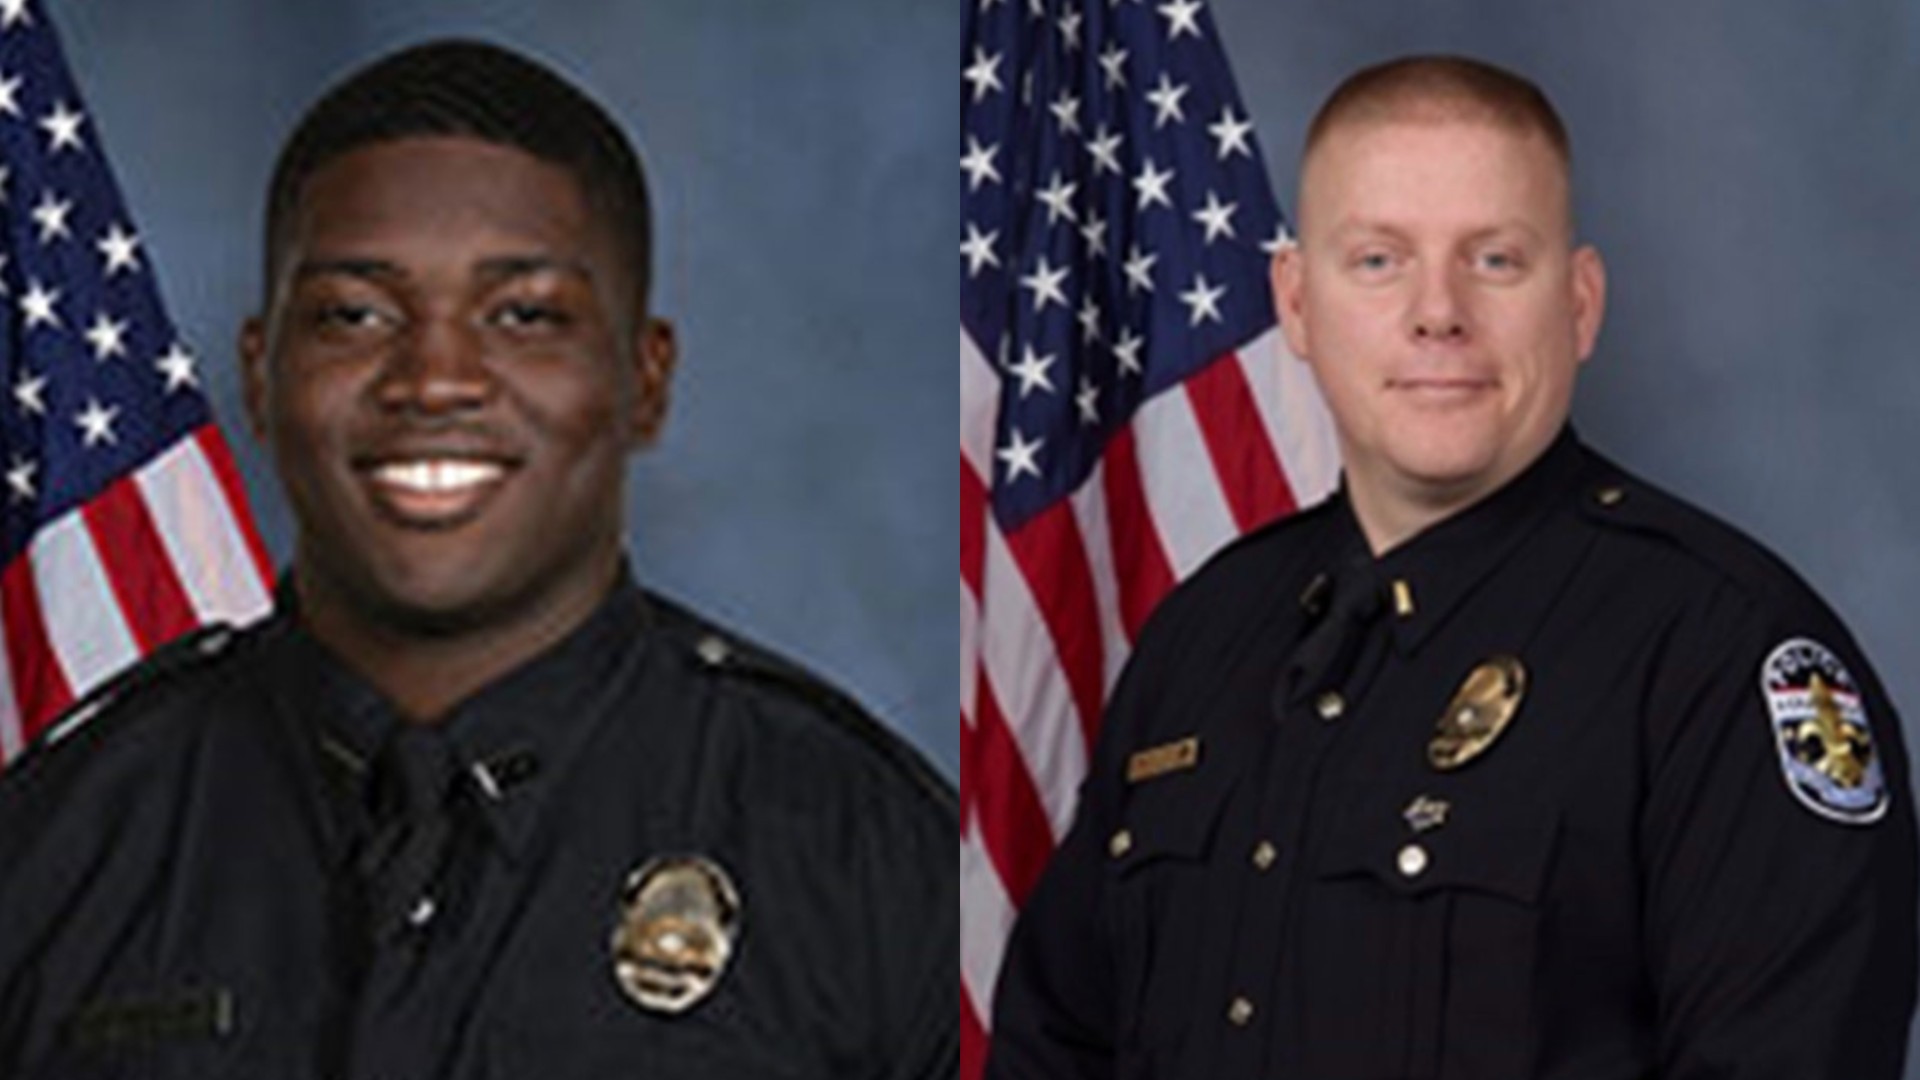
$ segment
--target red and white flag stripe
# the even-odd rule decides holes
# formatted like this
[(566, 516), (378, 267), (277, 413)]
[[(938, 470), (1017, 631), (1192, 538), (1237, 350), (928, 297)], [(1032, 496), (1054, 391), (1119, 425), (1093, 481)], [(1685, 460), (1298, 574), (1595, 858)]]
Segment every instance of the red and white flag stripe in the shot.
[(92, 688), (166, 640), (207, 622), (247, 622), (264, 614), (270, 606), (271, 563), (247, 512), (243, 489), (229, 451), (218, 431), (209, 424), (169, 447), (151, 461), (39, 531), (26, 550), (0, 573), (0, 759), (12, 759), (44, 726)]

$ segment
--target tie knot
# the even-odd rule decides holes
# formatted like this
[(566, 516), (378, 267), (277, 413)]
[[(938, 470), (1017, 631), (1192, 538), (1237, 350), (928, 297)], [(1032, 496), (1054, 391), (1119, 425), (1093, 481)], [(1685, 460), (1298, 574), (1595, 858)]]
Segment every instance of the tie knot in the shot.
[(1363, 555), (1344, 561), (1335, 572), (1333, 580), (1331, 617), (1364, 624), (1376, 617), (1382, 609), (1382, 591), (1371, 559)]
[(376, 775), (376, 807), (381, 817), (397, 813), (409, 819), (417, 819), (442, 810), (459, 769), (452, 747), (442, 731), (436, 727), (412, 723), (402, 723), (389, 739), (379, 758)]

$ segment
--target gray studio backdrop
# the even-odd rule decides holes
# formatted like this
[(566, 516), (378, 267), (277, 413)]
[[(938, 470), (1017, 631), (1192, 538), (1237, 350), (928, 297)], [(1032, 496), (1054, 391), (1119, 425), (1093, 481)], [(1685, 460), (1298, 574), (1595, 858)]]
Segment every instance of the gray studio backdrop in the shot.
[(1851, 0), (1843, 5), (1797, 0), (1610, 0), (1606, 3), (1554, 3), (1537, 0), (1344, 0), (1338, 3), (1213, 0), (1210, 4), (1284, 204), (1294, 204), (1298, 147), (1313, 107), (1356, 67), (1407, 52), (1460, 51), (1514, 67), (1541, 81), (1573, 130), (1579, 222), (1610, 263), (1610, 314), (1576, 400), (1574, 419), (1585, 437), (1637, 472), (1690, 498), (1761, 538), (1794, 565), (1843, 615), (1904, 711), (1907, 746), (1920, 746), (1920, 486), (1920, 342), (1920, 4), (1912, 0)]
[(177, 322), (198, 355), (275, 556), (290, 552), (289, 518), (260, 453), (241, 428), (234, 365), (234, 330), (260, 294), (258, 222), (264, 185), (280, 139), (311, 99), (338, 75), (388, 49), (435, 35), (476, 35), (523, 48), (579, 81), (624, 120), (648, 162), (658, 215), (656, 310), (677, 322), (683, 355), (664, 443), (637, 461), (628, 502), (639, 576), (839, 681), (952, 774), (957, 771), (953, 566), (958, 536), (951, 453), (954, 402), (949, 361), (953, 315), (951, 168), (955, 24), (949, 4), (868, 0), (796, 5), (775, 0), (543, 0), (540, 4), (443, 0), (50, 0), (49, 6)]

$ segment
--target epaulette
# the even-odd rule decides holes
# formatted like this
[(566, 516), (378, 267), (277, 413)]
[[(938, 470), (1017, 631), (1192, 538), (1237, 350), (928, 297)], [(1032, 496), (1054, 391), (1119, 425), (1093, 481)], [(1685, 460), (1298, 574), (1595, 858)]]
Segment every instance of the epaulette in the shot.
[(909, 745), (868, 713), (856, 700), (799, 665), (749, 641), (716, 628), (691, 611), (651, 592), (646, 597), (671, 637), (686, 649), (695, 664), (716, 674), (743, 679), (803, 701), (875, 753), (946, 814), (958, 820), (958, 792)]
[(40, 732), (15, 768), (34, 756), (64, 742), (110, 708), (147, 690), (177, 678), (227, 654), (240, 636), (232, 625), (221, 623), (201, 627), (163, 644), (145, 657), (101, 683), (72, 705)]
[(1668, 543), (1691, 554), (1701, 564), (1752, 595), (1780, 600), (1784, 590), (1794, 595), (1813, 595), (1807, 585), (1786, 562), (1738, 528), (1595, 455), (1599, 468), (1591, 473), (1579, 498), (1584, 517), (1602, 527), (1632, 531)]

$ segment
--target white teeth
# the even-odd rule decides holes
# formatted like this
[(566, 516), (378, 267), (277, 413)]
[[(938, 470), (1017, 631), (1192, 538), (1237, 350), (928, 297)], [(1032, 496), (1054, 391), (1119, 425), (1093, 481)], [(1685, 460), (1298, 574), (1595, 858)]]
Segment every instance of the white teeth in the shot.
[(379, 466), (375, 471), (376, 478), (383, 483), (413, 491), (431, 493), (451, 492), (473, 487), (496, 480), (502, 476), (504, 469), (496, 464), (466, 460), (428, 460), (390, 463)]

